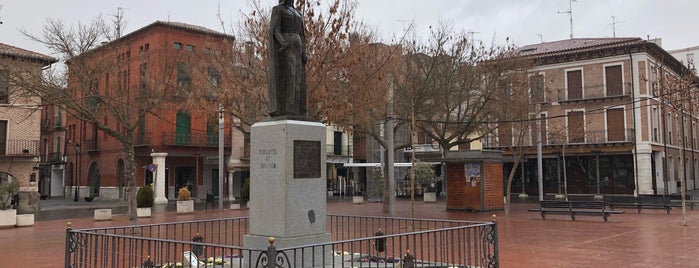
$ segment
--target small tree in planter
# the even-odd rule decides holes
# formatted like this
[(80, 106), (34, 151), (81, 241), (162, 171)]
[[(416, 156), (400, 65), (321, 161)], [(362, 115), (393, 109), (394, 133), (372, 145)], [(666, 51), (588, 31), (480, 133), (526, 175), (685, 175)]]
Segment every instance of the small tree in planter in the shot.
[(193, 200), (191, 200), (191, 193), (187, 187), (184, 187), (180, 188), (178, 193), (177, 210), (178, 213), (192, 213), (194, 209), (193, 208)]
[(250, 177), (246, 178), (242, 186), (241, 193), (240, 201), (241, 203), (241, 207), (245, 207), (247, 202), (249, 202), (250, 198)]
[[(13, 200), (15, 196), (19, 190), (19, 182), (8, 176), (0, 177), (0, 228), (11, 227), (15, 227), (17, 219), (17, 214), (16, 209), (13, 208)], [(1, 175), (7, 175), (5, 174), (0, 174)]]
[(150, 217), (151, 215), (152, 207), (154, 203), (153, 195), (153, 190), (152, 185), (146, 185), (138, 189), (136, 199), (137, 197), (137, 217)]
[(436, 184), (439, 180), (432, 166), (432, 165), (421, 162), (416, 162), (413, 168), (414, 172), (415, 179), (417, 184), (426, 186), (427, 191), (423, 193), (423, 198), (425, 202), (436, 202)]

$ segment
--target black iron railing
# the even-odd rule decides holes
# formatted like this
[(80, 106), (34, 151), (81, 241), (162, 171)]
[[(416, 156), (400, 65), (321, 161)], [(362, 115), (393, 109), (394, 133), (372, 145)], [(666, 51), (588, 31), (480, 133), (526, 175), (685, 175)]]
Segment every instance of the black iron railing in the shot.
[[(164, 145), (185, 146), (218, 147), (218, 134), (193, 133), (163, 132), (163, 141)], [(224, 138), (224, 146), (230, 146), (231, 140), (231, 136), (227, 134)]]
[(178, 267), (178, 264), (185, 267), (405, 267), (499, 267), (497, 227), (495, 222), (477, 222), (377, 217), (328, 215), (326, 224), (333, 241), (290, 248), (276, 248), (271, 240), (268, 249), (249, 249), (242, 246), (243, 237), (247, 234), (249, 222), (247, 218), (233, 218), (121, 227), (74, 230), (69, 227), (66, 234), (65, 267)]

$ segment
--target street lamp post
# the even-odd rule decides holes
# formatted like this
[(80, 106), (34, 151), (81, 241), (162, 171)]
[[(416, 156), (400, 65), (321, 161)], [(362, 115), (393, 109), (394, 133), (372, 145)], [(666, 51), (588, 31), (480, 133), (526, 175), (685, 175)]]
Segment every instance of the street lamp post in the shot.
[(79, 155), (80, 151), (80, 146), (77, 142), (74, 146), (76, 158), (76, 166), (75, 171), (76, 177), (75, 175), (75, 180), (78, 185), (75, 187), (74, 202), (78, 202), (79, 200), (79, 181), (80, 161)]

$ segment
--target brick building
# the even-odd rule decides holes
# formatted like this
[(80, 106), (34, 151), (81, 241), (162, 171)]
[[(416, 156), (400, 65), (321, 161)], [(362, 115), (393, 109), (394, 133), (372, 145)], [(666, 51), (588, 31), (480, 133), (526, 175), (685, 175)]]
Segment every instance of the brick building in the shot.
[[(530, 94), (533, 103), (539, 104), (542, 126), (544, 194), (563, 194), (563, 170), (567, 173), (568, 194), (594, 195), (617, 194), (678, 194), (679, 176), (684, 171), (687, 189), (696, 189), (699, 153), (696, 145), (698, 113), (690, 104), (696, 93), (695, 87), (680, 89), (686, 98), (675, 98), (677, 91), (669, 81), (692, 73), (684, 65), (655, 43), (637, 38), (578, 38), (524, 46), (518, 49), (522, 56), (532, 59), (535, 65), (530, 74)], [(530, 149), (513, 181), (513, 193), (538, 194), (536, 150)], [(506, 150), (513, 146), (511, 130), (501, 129), (484, 140), (484, 148)], [(533, 127), (530, 138), (526, 146), (536, 147), (536, 133)], [(684, 148), (684, 161), (680, 160), (680, 148)]]
[(39, 76), (43, 68), (58, 61), (51, 57), (5, 44), (0, 43), (0, 179), (14, 178), (20, 182), (20, 192), (37, 192), (37, 169), (40, 155), (39, 151), (41, 99), (37, 96), (29, 94), (20, 86), (27, 82), (32, 83), (40, 81), (25, 81)]
[[(124, 97), (114, 94), (127, 94), (126, 100), (140, 98), (139, 93), (157, 91), (163, 102), (157, 109), (147, 114), (135, 131), (136, 182), (138, 186), (154, 182), (154, 171), (163, 170), (166, 183), (165, 196), (168, 200), (176, 198), (178, 188), (189, 187), (194, 198), (203, 198), (208, 191), (216, 194), (227, 191), (218, 188), (218, 123), (219, 113), (216, 98), (217, 91), (226, 86), (214, 58), (221, 59), (230, 58), (234, 37), (229, 35), (201, 27), (182, 23), (158, 21), (80, 55), (69, 63), (69, 78), (68, 87), (79, 87), (83, 82), (73, 69), (78, 69), (77, 60), (87, 64), (102, 64), (93, 80), (91, 87), (103, 99)], [(124, 173), (125, 155), (120, 142), (95, 126), (68, 115), (66, 119), (66, 178), (67, 198), (82, 197), (94, 197), (102, 199), (124, 199), (126, 178)], [(240, 172), (236, 172), (233, 181), (238, 186), (246, 175), (242, 141), (237, 141), (233, 153), (238, 160)], [(227, 159), (231, 154), (231, 126), (227, 121), (224, 142)], [(119, 131), (119, 126), (115, 126), (114, 113), (102, 113), (104, 123)], [(190, 93), (205, 91), (210, 93), (209, 97), (193, 101)], [(92, 96), (82, 95), (75, 98), (84, 98), (90, 103)], [(157, 168), (151, 164), (159, 161), (165, 165)], [(152, 158), (151, 153), (158, 153), (158, 159)], [(238, 140), (242, 140), (239, 133), (235, 133)], [(99, 109), (99, 103), (95, 102), (95, 109)]]

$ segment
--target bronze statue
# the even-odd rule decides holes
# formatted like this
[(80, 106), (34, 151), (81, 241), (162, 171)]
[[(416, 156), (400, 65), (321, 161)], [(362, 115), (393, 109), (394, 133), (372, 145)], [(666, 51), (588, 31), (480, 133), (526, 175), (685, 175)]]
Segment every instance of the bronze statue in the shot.
[(274, 117), (290, 116), (295, 117), (306, 117), (306, 91), (305, 66), (307, 59), (305, 48), (305, 37), (303, 20), (302, 15), (293, 7), (293, 0), (280, 0), (278, 5), (272, 9), (269, 33), (269, 67), (270, 71), (269, 86), (269, 116)]

